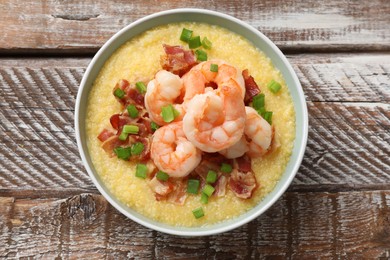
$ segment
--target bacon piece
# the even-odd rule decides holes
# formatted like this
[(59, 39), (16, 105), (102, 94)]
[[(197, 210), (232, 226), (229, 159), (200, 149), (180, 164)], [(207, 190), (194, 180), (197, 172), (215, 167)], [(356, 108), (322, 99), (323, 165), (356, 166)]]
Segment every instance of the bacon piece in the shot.
[(117, 134), (120, 134), (124, 125), (129, 125), (129, 124), (133, 125), (137, 125), (139, 128), (139, 135), (147, 135), (148, 131), (146, 126), (141, 123), (137, 123), (137, 120), (139, 119), (134, 119), (128, 116), (126, 111), (126, 114), (122, 113), (123, 114), (115, 114), (111, 116), (110, 121), (110, 122), (112, 126), (115, 130), (118, 130)]
[(162, 200), (170, 193), (174, 190), (174, 185), (172, 182), (168, 181), (159, 181), (155, 175), (149, 182), (148, 184), (149, 186), (155, 194), (157, 201)]
[(182, 46), (172, 46), (164, 44), (163, 45), (164, 50), (166, 55), (162, 55), (160, 61), (162, 68), (175, 74), (180, 76), (180, 77), (190, 70), (190, 69), (197, 64), (196, 58), (192, 50), (184, 50)]
[(122, 89), (125, 93), (124, 97), (120, 98), (116, 97), (117, 100), (125, 107), (130, 104), (133, 104), (138, 105), (144, 107), (144, 97), (139, 91), (135, 89), (134, 85), (131, 85), (127, 80), (123, 79), (122, 79), (118, 81), (113, 90), (114, 93), (117, 88)]
[(102, 143), (102, 147), (110, 156), (111, 157), (115, 156), (114, 149), (115, 148), (120, 146), (124, 146), (128, 144), (126, 141), (123, 141), (119, 140), (118, 135), (114, 135)]
[(141, 142), (144, 146), (144, 148), (141, 154), (139, 155), (132, 155), (132, 158), (137, 161), (144, 162), (145, 162), (150, 159), (150, 153), (151, 141), (149, 137), (143, 137), (136, 135), (131, 135), (129, 141), (130, 143)]
[(252, 170), (251, 167), (251, 159), (249, 157), (244, 155), (245, 156), (240, 157), (235, 159), (238, 167), (238, 170), (242, 172), (246, 173)]
[(252, 101), (253, 97), (260, 93), (260, 90), (257, 84), (254, 79), (251, 75), (249, 75), (248, 69), (246, 69), (242, 71), (242, 74), (244, 79), (246, 91), (245, 93), (245, 97), (244, 99), (245, 105), (247, 105)]
[(219, 197), (223, 197), (225, 195), (226, 191), (226, 187), (228, 179), (228, 177), (223, 174), (221, 174), (217, 180), (214, 187), (215, 188), (215, 192), (213, 194), (214, 196)]
[(156, 178), (156, 176), (154, 176), (148, 184), (149, 184), (149, 186), (155, 194), (156, 200), (159, 201), (165, 200), (172, 203), (180, 205), (184, 205), (184, 203), (187, 197), (186, 188), (187, 190), (187, 180), (186, 178), (182, 179), (178, 179), (174, 181), (161, 181)]
[(175, 184), (175, 188), (174, 191), (169, 194), (167, 198), (167, 201), (178, 205), (184, 205), (185, 201), (187, 197), (187, 191), (186, 193), (187, 187), (187, 178), (183, 178), (185, 179), (180, 179), (176, 180)]
[(248, 199), (251, 197), (254, 190), (257, 187), (257, 183), (253, 172), (252, 171), (245, 173), (240, 171), (236, 169), (235, 168), (231, 174), (231, 176), (229, 182), (229, 186), (230, 188), (237, 197), (244, 199)]
[(103, 131), (99, 134), (97, 138), (102, 142), (106, 141), (109, 138), (115, 135), (115, 133), (108, 129), (103, 129)]
[(144, 96), (137, 90), (133, 88), (128, 88), (125, 90), (126, 94), (125, 98), (126, 100), (125, 105), (132, 104), (136, 104), (142, 106), (144, 106)]

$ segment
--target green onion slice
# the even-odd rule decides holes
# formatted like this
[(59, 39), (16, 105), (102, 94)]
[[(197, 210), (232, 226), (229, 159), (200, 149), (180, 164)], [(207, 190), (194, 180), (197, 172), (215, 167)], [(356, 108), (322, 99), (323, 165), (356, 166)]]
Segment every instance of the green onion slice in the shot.
[(114, 147), (114, 152), (117, 156), (119, 159), (128, 160), (130, 158), (131, 154), (131, 148), (129, 147), (124, 148), (122, 147), (116, 147), (115, 149)]
[(179, 114), (180, 116), (180, 112), (175, 109), (170, 103), (169, 105), (162, 107), (161, 115), (163, 118), (164, 122), (168, 122), (166, 123), (172, 122)]
[(216, 64), (211, 64), (210, 67), (210, 71), (213, 72), (218, 72), (218, 65)]
[(145, 84), (144, 83), (140, 81), (141, 82), (137, 82), (136, 85), (137, 90), (142, 94), (145, 94), (147, 89)]
[(120, 99), (122, 99), (124, 97), (125, 93), (122, 89), (118, 88), (114, 91), (114, 95)]
[(267, 85), (269, 90), (275, 94), (281, 89), (281, 87), (280, 83), (279, 83), (274, 80), (270, 80), (272, 81), (267, 84), (269, 85)]
[(144, 144), (140, 142), (138, 142), (134, 143), (131, 147), (131, 153), (134, 155), (139, 155), (143, 152), (144, 148)]
[(232, 169), (232, 166), (230, 164), (222, 163), (220, 170), (225, 173), (231, 173)]
[(139, 130), (139, 127), (135, 125), (124, 125), (122, 132), (129, 134), (138, 134)]
[(207, 183), (211, 183), (211, 184), (216, 182), (217, 178), (217, 173), (215, 171), (211, 170), (209, 170), (207, 175), (206, 180)]
[(258, 110), (265, 107), (265, 95), (262, 93), (260, 93), (253, 97), (253, 100), (252, 105), (255, 110)]
[(204, 37), (202, 41), (202, 46), (206, 49), (211, 49), (212, 45), (212, 42), (206, 37)]
[(135, 176), (140, 178), (145, 179), (147, 175), (147, 170), (148, 172), (147, 166), (144, 164), (137, 164), (136, 167), (136, 171)]
[(208, 184), (206, 184), (203, 189), (202, 193), (206, 194), (209, 198), (213, 193), (215, 190), (216, 189), (212, 186)]
[(159, 127), (159, 125), (158, 125), (154, 122), (152, 120), (151, 125), (151, 127), (152, 131), (156, 131)]
[(127, 110), (130, 117), (133, 118), (137, 118), (139, 113), (139, 112), (135, 105), (131, 104), (127, 106)]
[(158, 171), (156, 175), (156, 178), (159, 180), (163, 181), (167, 181), (169, 179), (169, 175), (166, 173), (162, 171)]
[(190, 38), (188, 44), (189, 42), (189, 48), (191, 49), (195, 49), (201, 46), (201, 43), (200, 36), (194, 36), (196, 37), (192, 37)]
[(196, 50), (195, 53), (198, 61), (207, 61), (208, 57), (207, 58), (207, 53), (204, 51), (200, 50)]
[(200, 218), (204, 216), (204, 212), (202, 207), (199, 207), (199, 208), (192, 210), (192, 212), (196, 219)]
[(269, 111), (266, 111), (264, 114), (263, 118), (271, 125), (272, 123), (272, 116), (273, 112)]
[(266, 109), (263, 107), (262, 107), (257, 110), (258, 114), (264, 118), (264, 113), (265, 115)]
[(202, 204), (207, 204), (208, 202), (209, 196), (206, 194), (202, 192), (200, 200)]
[(119, 140), (124, 141), (127, 139), (128, 135), (128, 133), (126, 133), (123, 131), (122, 131), (118, 138)]
[(190, 38), (191, 39), (193, 32), (194, 31), (185, 28), (184, 27), (180, 36), (180, 40), (185, 42), (189, 42)]
[(195, 179), (189, 179), (187, 185), (187, 193), (196, 194), (198, 194), (199, 184), (200, 186), (200, 181)]

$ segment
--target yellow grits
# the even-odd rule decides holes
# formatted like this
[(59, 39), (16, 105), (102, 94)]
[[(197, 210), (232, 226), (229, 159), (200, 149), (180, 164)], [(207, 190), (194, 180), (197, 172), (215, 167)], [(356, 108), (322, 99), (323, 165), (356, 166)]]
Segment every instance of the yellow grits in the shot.
[[(273, 189), (283, 173), (291, 155), (295, 136), (295, 113), (291, 97), (279, 71), (274, 68), (269, 58), (253, 46), (249, 41), (238, 35), (220, 27), (196, 23), (181, 23), (162, 26), (148, 31), (132, 39), (119, 48), (106, 62), (95, 81), (89, 96), (86, 122), (89, 152), (96, 170), (107, 187), (119, 200), (140, 213), (157, 221), (172, 225), (189, 227), (207, 225), (237, 217), (253, 207), (261, 201), (263, 197)], [(157, 201), (146, 180), (135, 177), (135, 167), (133, 163), (110, 157), (101, 147), (101, 142), (96, 138), (102, 130), (110, 125), (109, 120), (110, 116), (121, 112), (121, 106), (113, 96), (112, 91), (118, 80), (123, 79), (133, 82), (143, 79), (152, 79), (155, 73), (161, 69), (159, 56), (164, 54), (162, 44), (187, 46), (179, 38), (183, 27), (193, 30), (195, 35), (208, 38), (212, 43), (212, 50), (206, 50), (209, 59), (222, 59), (242, 70), (247, 68), (260, 87), (266, 98), (266, 109), (273, 112), (272, 120), (280, 146), (278, 150), (252, 162), (252, 166), (260, 187), (256, 189), (251, 199), (245, 200), (237, 198), (227, 187), (227, 195), (221, 198), (210, 197), (208, 205), (202, 205), (200, 201), (200, 195), (189, 195), (184, 206), (180, 206), (163, 201)], [(266, 87), (267, 83), (273, 79), (282, 84), (282, 89), (276, 94), (271, 93)], [(196, 220), (191, 211), (202, 206), (206, 216)]]

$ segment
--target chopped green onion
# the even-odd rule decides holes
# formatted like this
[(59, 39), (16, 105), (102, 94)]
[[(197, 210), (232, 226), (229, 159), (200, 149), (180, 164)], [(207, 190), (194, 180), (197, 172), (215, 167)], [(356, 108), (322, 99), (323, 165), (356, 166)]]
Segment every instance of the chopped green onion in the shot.
[(156, 175), (156, 178), (159, 180), (163, 181), (167, 181), (169, 179), (169, 175), (166, 173), (162, 171), (158, 171)]
[(198, 61), (207, 61), (207, 53), (201, 50), (196, 50), (195, 53)]
[(180, 112), (175, 109), (171, 104), (168, 105), (162, 108), (161, 115), (163, 118), (164, 122), (168, 122), (166, 123), (172, 122), (179, 114), (180, 116)]
[(136, 169), (136, 171), (135, 176), (141, 178), (145, 179), (147, 175), (147, 170), (148, 172), (147, 166), (144, 164), (137, 164)]
[(135, 125), (124, 125), (122, 132), (124, 132), (128, 134), (138, 134), (139, 130), (139, 127)]
[(199, 208), (192, 210), (192, 212), (196, 219), (200, 218), (204, 216), (204, 212), (202, 207), (199, 207)]
[(146, 86), (143, 82), (139, 81), (141, 82), (137, 82), (136, 85), (137, 90), (142, 94), (145, 94), (146, 92)]
[(200, 183), (200, 181), (195, 179), (189, 179), (187, 185), (187, 193), (197, 194), (198, 192), (199, 187)]
[(208, 202), (209, 196), (206, 194), (202, 192), (200, 200), (202, 204), (207, 204)]
[(128, 160), (130, 158), (131, 154), (131, 148), (129, 147), (124, 148), (122, 147), (117, 147), (114, 149), (114, 153), (118, 156), (117, 157), (124, 160)]
[(200, 36), (194, 36), (196, 37), (191, 37), (188, 42), (189, 44), (189, 48), (191, 49), (195, 49), (201, 46), (201, 43)]
[(265, 107), (262, 107), (257, 110), (257, 111), (260, 116), (264, 117), (264, 115), (266, 111)]
[(159, 125), (158, 125), (154, 122), (152, 120), (151, 125), (151, 127), (152, 131), (156, 131), (159, 127)]
[(211, 64), (210, 67), (210, 71), (213, 72), (218, 72), (218, 65), (216, 64)]
[(209, 170), (207, 175), (206, 180), (207, 183), (211, 183), (211, 184), (216, 182), (217, 178), (217, 173), (215, 171), (211, 170)]
[(127, 139), (128, 135), (128, 133), (126, 133), (123, 131), (122, 131), (118, 138), (119, 140), (124, 141)]
[(189, 42), (189, 41), (191, 38), (193, 31), (185, 28), (183, 28), (180, 38), (180, 40), (184, 41), (185, 42)]
[(122, 99), (124, 97), (125, 93), (122, 89), (118, 88), (114, 91), (114, 95), (120, 99)]
[(260, 93), (253, 97), (253, 100), (252, 105), (255, 110), (258, 110), (265, 107), (265, 95), (262, 93)]
[(212, 186), (208, 184), (206, 184), (203, 189), (202, 193), (206, 194), (209, 198), (213, 193), (215, 190), (216, 189)]
[(225, 173), (231, 173), (232, 169), (232, 166), (230, 164), (222, 163), (220, 170)]
[(202, 46), (206, 49), (211, 49), (212, 45), (212, 42), (210, 40), (209, 41), (207, 37), (204, 37), (202, 41)]
[(135, 105), (131, 104), (132, 105), (128, 105), (127, 108), (128, 113), (131, 118), (137, 118), (139, 113), (139, 112)]
[(144, 144), (140, 142), (138, 142), (134, 143), (131, 147), (131, 153), (134, 155), (139, 155), (143, 152), (144, 148)]
[(277, 82), (274, 80), (270, 80), (272, 81), (267, 84), (269, 85), (267, 85), (269, 90), (275, 94), (276, 93), (281, 89), (281, 85)]
[(266, 111), (264, 114), (263, 118), (271, 125), (272, 123), (272, 116), (273, 112), (269, 111)]

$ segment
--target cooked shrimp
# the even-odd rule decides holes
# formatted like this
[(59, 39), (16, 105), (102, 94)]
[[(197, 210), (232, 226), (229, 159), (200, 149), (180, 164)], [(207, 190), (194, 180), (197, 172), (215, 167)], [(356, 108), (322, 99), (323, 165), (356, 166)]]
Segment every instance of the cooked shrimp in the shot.
[(254, 108), (246, 106), (245, 108), (246, 112), (246, 121), (245, 125), (244, 136), (235, 144), (230, 147), (219, 152), (223, 155), (228, 158), (237, 158), (242, 156), (246, 153), (253, 158), (258, 157), (266, 153), (269, 149), (271, 144), (272, 138), (272, 128), (267, 121), (260, 116)]
[(183, 130), (183, 121), (171, 123), (157, 129), (153, 136), (151, 147), (151, 157), (153, 161), (160, 170), (165, 172), (172, 177), (183, 177), (189, 174), (201, 162), (201, 151), (192, 144), (186, 137)]
[[(185, 86), (186, 91), (186, 95), (184, 98), (184, 103), (186, 103), (191, 99), (197, 94), (203, 93), (206, 85), (210, 83), (215, 83), (219, 87), (232, 80), (237, 84), (230, 85), (233, 87), (238, 87), (240, 90), (240, 94), (244, 99), (245, 93), (245, 85), (243, 77), (241, 71), (229, 64), (224, 61), (220, 60), (209, 60), (211, 61), (206, 61), (199, 64), (194, 67), (187, 73), (183, 77), (183, 82)], [(218, 71), (214, 72), (210, 70), (211, 64), (215, 64), (218, 65)]]
[(264, 119), (260, 116), (256, 110), (251, 107), (245, 106), (246, 116), (245, 131), (245, 136), (248, 142), (249, 151), (246, 153), (252, 158), (259, 157), (267, 152), (270, 147), (272, 139), (273, 134), (272, 133), (272, 128), (270, 124)]
[(227, 148), (239, 141), (243, 134), (245, 123), (245, 108), (243, 100), (240, 94), (240, 90), (236, 85), (238, 84), (233, 80), (227, 81), (215, 91), (207, 91), (206, 93), (197, 95), (188, 103), (187, 112), (183, 119), (183, 127), (186, 137), (197, 147), (203, 151), (210, 152), (216, 152)]
[(244, 135), (243, 135), (241, 139), (236, 143), (226, 149), (220, 151), (218, 152), (227, 158), (231, 159), (240, 157), (244, 155), (249, 150), (248, 143)]
[(180, 99), (184, 92), (184, 87), (182, 79), (178, 76), (170, 72), (162, 70), (157, 72), (154, 79), (148, 83), (147, 90), (145, 97), (145, 106), (148, 112), (151, 119), (159, 125), (164, 125), (168, 124), (163, 120), (161, 113), (162, 107), (172, 104), (175, 109), (180, 113), (178, 117), (175, 118), (175, 121), (180, 121), (184, 115), (184, 111), (182, 106), (180, 102), (176, 104), (176, 100)]

